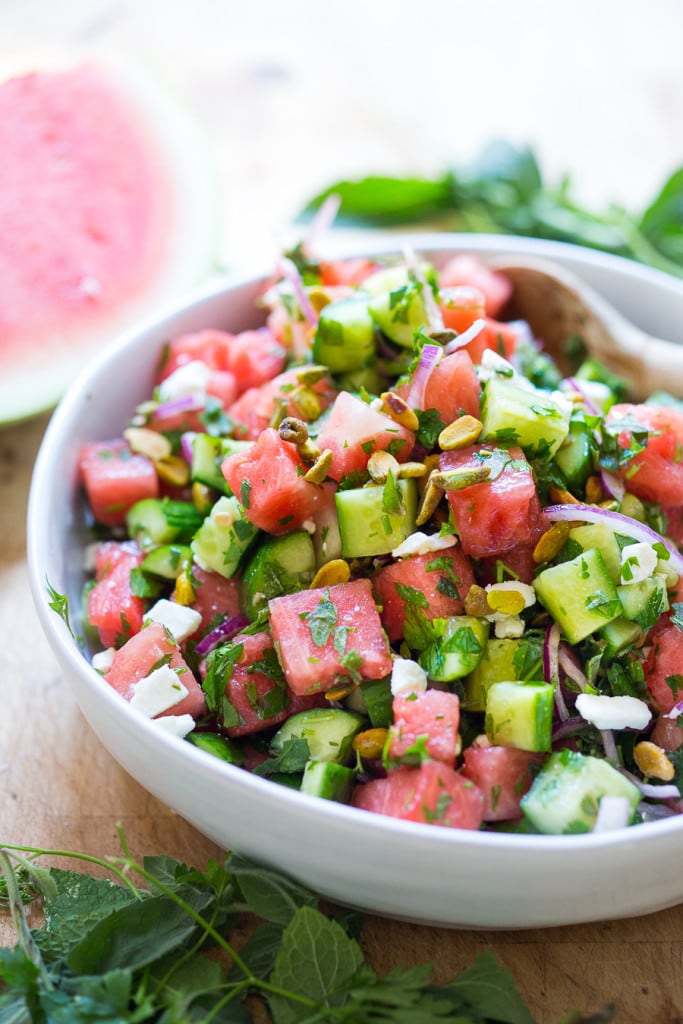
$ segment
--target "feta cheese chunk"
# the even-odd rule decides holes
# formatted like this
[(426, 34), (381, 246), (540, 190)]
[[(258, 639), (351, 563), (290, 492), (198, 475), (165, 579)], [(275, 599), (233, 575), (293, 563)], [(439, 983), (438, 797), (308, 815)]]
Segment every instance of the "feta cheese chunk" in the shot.
[(420, 693), (426, 691), (428, 678), (424, 669), (416, 662), (410, 659), (396, 658), (393, 662), (391, 678), (391, 692), (393, 696), (402, 695), (410, 693)]
[(485, 617), (494, 624), (494, 634), (497, 639), (516, 638), (523, 636), (525, 629), (525, 624), (521, 616), (501, 613), (493, 613), (495, 614)]
[(113, 662), (115, 654), (115, 648), (112, 647), (93, 655), (91, 662), (93, 668), (97, 671), (103, 674), (109, 671)]
[(196, 610), (166, 599), (161, 599), (151, 608), (147, 612), (144, 617), (145, 623), (150, 621), (159, 623), (165, 627), (179, 643), (185, 640), (195, 632), (201, 623), (201, 614)]
[(185, 715), (167, 716), (155, 719), (155, 724), (164, 731), (182, 739), (191, 732), (195, 724), (194, 720), (190, 714), (183, 714)]
[(181, 702), (188, 694), (187, 688), (182, 684), (178, 675), (169, 665), (163, 665), (133, 685), (133, 696), (130, 701), (130, 705), (139, 713), (146, 717), (153, 718)]
[(209, 382), (211, 372), (208, 366), (200, 360), (193, 360), (179, 367), (172, 373), (159, 385), (158, 392), (160, 401), (165, 402), (188, 395), (197, 395), (204, 396)]
[(457, 537), (451, 534), (443, 535), (428, 535), (420, 531), (416, 531), (412, 534), (392, 551), (392, 557), (397, 558), (405, 558), (410, 556), (426, 554), (449, 548), (457, 544)]
[(650, 577), (657, 567), (658, 555), (652, 546), (646, 542), (638, 542), (624, 547), (621, 552), (621, 584), (626, 585), (638, 583)]
[(648, 724), (652, 716), (648, 705), (643, 701), (627, 695), (619, 696), (612, 696), (582, 693), (576, 698), (576, 708), (581, 717), (600, 729), (611, 730), (620, 730), (628, 728), (643, 730)]

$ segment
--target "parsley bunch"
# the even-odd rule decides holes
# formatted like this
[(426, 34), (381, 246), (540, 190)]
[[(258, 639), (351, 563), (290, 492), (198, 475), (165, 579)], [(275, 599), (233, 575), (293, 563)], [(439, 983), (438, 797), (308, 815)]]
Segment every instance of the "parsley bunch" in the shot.
[[(0, 851), (6, 893), (19, 937), (15, 949), (0, 949), (0, 1021), (21, 1024), (49, 1022), (81, 1024), (137, 1022), (239, 1024), (268, 1019), (275, 1024), (450, 1024), (534, 1024), (507, 970), (490, 954), (481, 954), (470, 968), (443, 985), (431, 984), (429, 964), (378, 976), (365, 962), (358, 940), (361, 918), (351, 911), (332, 918), (321, 911), (315, 894), (278, 873), (232, 854), (200, 871), (163, 856), (135, 862), (120, 831), (123, 856), (112, 860), (86, 859), (110, 870), (121, 884), (75, 871), (39, 868), (35, 857), (45, 854), (75, 857), (79, 854), (14, 847)], [(30, 932), (21, 901), (32, 894), (20, 889), (28, 877), (42, 895), (45, 925)], [(570, 1014), (564, 1024), (580, 1024), (581, 1017)], [(130, 879), (136, 877), (146, 884), (141, 889)], [(205, 954), (212, 947), (223, 956)]]

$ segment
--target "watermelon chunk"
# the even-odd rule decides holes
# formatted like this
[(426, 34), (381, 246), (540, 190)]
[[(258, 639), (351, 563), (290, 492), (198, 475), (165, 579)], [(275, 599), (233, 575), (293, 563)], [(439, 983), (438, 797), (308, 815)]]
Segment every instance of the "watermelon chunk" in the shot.
[(208, 271), (214, 241), (213, 192), (209, 169), (195, 125), (185, 111), (148, 73), (127, 60), (126, 65), (100, 60), (64, 70), (21, 74), (0, 83), (0, 222), (0, 421), (9, 422), (48, 408), (56, 402), (90, 356), (173, 294), (174, 299)]
[[(182, 335), (172, 340), (167, 347), (158, 375), (157, 382), (164, 380), (180, 367), (198, 359), (213, 371), (228, 372), (234, 377), (236, 392), (226, 404), (231, 404), (238, 395), (250, 388), (259, 387), (283, 372), (286, 356), (285, 350), (266, 326), (255, 330), (247, 330), (235, 335), (222, 330), (209, 329)], [(210, 394), (216, 394), (216, 379), (208, 388)]]
[(406, 600), (401, 595), (402, 587), (408, 587), (424, 596), (424, 600), (418, 598), (421, 611), (430, 620), (464, 614), (464, 599), (475, 580), (470, 559), (458, 545), (450, 548), (428, 554), (414, 556), (397, 561), (378, 570), (372, 578), (373, 587), (381, 607), (380, 618), (389, 638), (393, 642), (402, 638), (405, 618)]
[(273, 599), (269, 603), (271, 629), (288, 683), (295, 693), (306, 694), (329, 690), (339, 679), (356, 675), (366, 679), (380, 679), (391, 672), (392, 664), (388, 643), (373, 598), (370, 583), (366, 578), (325, 588), (311, 589)]
[(106, 649), (113, 646), (140, 631), (142, 625), (144, 606), (142, 599), (133, 594), (130, 582), (130, 571), (141, 564), (143, 556), (135, 542), (106, 541), (98, 544), (95, 557), (96, 582), (88, 594), (88, 623), (98, 630), (100, 641)]
[(450, 767), (437, 761), (427, 761), (417, 768), (399, 768), (389, 773), (386, 778), (376, 779), (355, 788), (352, 802), (355, 807), (401, 819), (448, 827), (476, 830), (480, 828), (483, 819), (484, 798), (477, 786)]
[[(299, 385), (299, 369), (290, 369), (257, 387), (249, 387), (228, 410), (228, 416), (237, 426), (234, 435), (240, 439), (256, 440), (269, 425), (276, 411), (281, 407), (285, 416), (301, 417), (301, 411), (296, 403), (296, 389)], [(317, 396), (321, 412), (327, 408), (335, 396), (336, 392), (327, 379), (323, 378), (311, 386)]]
[(194, 562), (192, 569), (192, 576), (195, 583), (195, 599), (190, 606), (201, 614), (202, 620), (197, 635), (201, 635), (225, 619), (233, 617), (240, 613), (239, 596), (239, 581), (235, 578), (227, 578), (218, 573), (203, 569)]
[(425, 388), (423, 405), (425, 409), (436, 408), (444, 424), (449, 424), (463, 413), (479, 417), (481, 388), (470, 354), (463, 350), (458, 350), (440, 360), (428, 378)]
[(545, 759), (545, 755), (508, 747), (498, 746), (480, 747), (472, 746), (465, 749), (463, 756), (464, 763), (462, 775), (474, 782), (484, 795), (484, 821), (516, 820), (522, 816), (520, 805), (521, 798), (530, 789), (533, 779), (531, 766), (541, 764)]
[(123, 438), (110, 441), (84, 443), (79, 454), (79, 470), (95, 520), (103, 525), (114, 526), (125, 524), (127, 511), (138, 501), (147, 498), (157, 498), (159, 491), (159, 483), (153, 463), (146, 456), (132, 452)]
[(423, 754), (454, 767), (457, 747), (460, 712), (458, 695), (454, 693), (432, 689), (419, 693), (395, 696), (393, 700), (394, 722), (389, 731), (388, 748), (388, 759), (398, 759), (414, 751), (417, 757)]
[(328, 474), (332, 479), (339, 481), (348, 474), (366, 469), (370, 456), (374, 450), (390, 450), (401, 463), (408, 460), (415, 444), (414, 432), (398, 424), (389, 417), (345, 390), (338, 395), (317, 439), (319, 450), (330, 449), (334, 455)]
[(207, 712), (203, 691), (184, 659), (177, 644), (161, 623), (151, 622), (131, 638), (115, 653), (112, 666), (103, 678), (125, 699), (130, 701), (133, 695), (133, 686), (161, 664), (168, 664), (179, 676), (179, 680), (188, 691), (188, 695), (167, 711), (163, 712), (159, 717), (169, 714), (178, 715), (189, 714), (196, 719)]

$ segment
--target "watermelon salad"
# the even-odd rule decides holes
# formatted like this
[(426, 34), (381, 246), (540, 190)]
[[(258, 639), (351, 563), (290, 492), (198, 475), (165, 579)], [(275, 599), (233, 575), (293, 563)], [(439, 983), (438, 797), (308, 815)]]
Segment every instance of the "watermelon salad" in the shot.
[(80, 451), (80, 474), (94, 532), (83, 604), (95, 670), (140, 714), (207, 753), (283, 786), (395, 818), (445, 827), (557, 834), (604, 831), (683, 812), (683, 474), (683, 409), (667, 394), (633, 405), (619, 380), (573, 347), (563, 372), (523, 323), (509, 319), (513, 290), (505, 277), (461, 254), (438, 268), (409, 251), (391, 260), (318, 261), (299, 245), (264, 286), (253, 328), (234, 335), (214, 326), (168, 340), (159, 356), (155, 389), (114, 439), (89, 443)]

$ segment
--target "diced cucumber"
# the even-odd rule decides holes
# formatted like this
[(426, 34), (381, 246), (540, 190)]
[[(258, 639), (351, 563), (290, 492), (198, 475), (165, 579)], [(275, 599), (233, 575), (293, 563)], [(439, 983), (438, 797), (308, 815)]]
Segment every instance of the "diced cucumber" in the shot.
[(192, 732), (188, 735), (187, 740), (200, 749), (228, 763), (242, 765), (245, 759), (244, 750), (227, 737), (213, 733)]
[(606, 642), (604, 654), (605, 658), (609, 659), (620, 653), (642, 638), (642, 631), (638, 624), (623, 618), (617, 618), (603, 627), (600, 631), (600, 635)]
[(315, 554), (317, 569), (332, 560), (342, 557), (342, 548), (336, 504), (328, 503), (316, 515), (316, 530), (312, 537)]
[(613, 530), (604, 523), (594, 523), (571, 528), (567, 544), (568, 549), (572, 551), (572, 558), (578, 553), (571, 543), (577, 544), (583, 552), (595, 547), (600, 551), (610, 576), (615, 584), (619, 584), (621, 577), (621, 549)]
[(143, 551), (160, 545), (167, 544), (179, 539), (184, 542), (190, 540), (204, 518), (195, 505), (190, 502), (172, 500), (168, 498), (158, 499), (150, 498), (137, 501), (129, 510), (126, 517), (128, 533), (138, 544)]
[[(398, 290), (407, 284), (411, 279), (409, 268), (404, 263), (394, 266), (385, 267), (376, 271), (364, 279), (361, 288), (363, 292), (375, 296)], [(419, 261), (419, 268), (425, 279), (433, 285), (437, 283), (436, 273), (432, 264), (427, 261)]]
[(576, 644), (618, 617), (623, 617), (623, 610), (616, 589), (600, 552), (597, 548), (590, 548), (573, 559), (545, 569), (535, 578), (533, 585), (540, 601), (558, 623), (562, 631), (571, 644)]
[(367, 715), (373, 728), (387, 727), (393, 722), (393, 713), (392, 704), (393, 698), (391, 690), (390, 677), (380, 679), (363, 681), (354, 692), (358, 692), (362, 695)]
[(633, 821), (636, 808), (641, 798), (640, 791), (604, 759), (581, 754), (567, 749), (551, 754), (543, 769), (536, 777), (529, 791), (521, 800), (522, 812), (538, 831), (548, 834), (567, 834), (588, 832), (592, 830), (596, 822), (600, 801), (605, 796), (621, 796), (627, 799), (631, 809), (629, 823)]
[(241, 604), (246, 615), (253, 620), (266, 610), (269, 599), (303, 589), (310, 584), (315, 573), (316, 565), (313, 543), (309, 534), (302, 530), (281, 536), (271, 537), (262, 542), (248, 561), (242, 577)]
[(656, 574), (640, 581), (617, 587), (617, 593), (622, 605), (624, 618), (636, 623), (642, 630), (648, 630), (669, 607), (668, 595), (665, 577)]
[(341, 764), (349, 764), (353, 758), (352, 740), (355, 735), (364, 726), (364, 719), (359, 715), (341, 708), (331, 708), (319, 707), (292, 715), (282, 726), (274, 736), (271, 742), (271, 752), (276, 753), (280, 752), (287, 741), (292, 739), (303, 738), (307, 741), (311, 760)]
[(366, 366), (375, 356), (375, 324), (368, 308), (368, 300), (366, 296), (358, 295), (330, 303), (321, 311), (312, 347), (312, 358), (315, 363), (327, 366), (332, 373), (336, 374), (359, 370)]
[(414, 532), (417, 509), (417, 489), (413, 478), (394, 480), (394, 489), (388, 501), (387, 485), (373, 485), (336, 492), (335, 498), (343, 558), (352, 558), (388, 554)]
[(527, 390), (499, 377), (492, 377), (485, 384), (482, 399), (481, 413), (482, 429), (481, 440), (518, 444), (529, 457), (551, 458), (559, 448), (569, 431), (570, 411), (547, 393), (539, 390)]
[(570, 489), (582, 491), (589, 476), (594, 470), (593, 455), (594, 444), (592, 435), (583, 416), (572, 415), (570, 422), (568, 435), (557, 450), (554, 457), (556, 464), (562, 473)]
[[(472, 711), (485, 711), (487, 690), (495, 683), (509, 681), (520, 681), (524, 678), (532, 678), (542, 672), (542, 655), (538, 644), (533, 651), (539, 650), (538, 658), (530, 660), (531, 645), (527, 639), (523, 638), (492, 638), (487, 641), (482, 658), (465, 681), (465, 695), (461, 702), (462, 709)], [(522, 669), (525, 675), (519, 674)]]
[(191, 479), (212, 488), (220, 493), (228, 495), (232, 493), (222, 472), (221, 467), (223, 461), (227, 456), (246, 450), (252, 446), (253, 441), (243, 441), (219, 437), (202, 433), (197, 433), (192, 440), (192, 452)]
[(432, 680), (439, 682), (447, 682), (464, 677), (474, 670), (484, 654), (490, 628), (490, 624), (486, 619), (463, 615), (433, 620), (432, 625), (438, 637), (427, 649), (420, 654), (418, 661)]
[(379, 271), (363, 282), (363, 290), (370, 292), (372, 297), (368, 307), (372, 318), (383, 333), (391, 340), (404, 347), (412, 348), (414, 331), (427, 323), (428, 317), (422, 292), (423, 286), (417, 282), (406, 266)]
[(227, 578), (233, 577), (243, 556), (260, 532), (245, 516), (245, 509), (234, 496), (221, 496), (214, 505), (209, 516), (204, 520), (191, 545), (194, 557), (201, 568), (215, 571)]
[(353, 768), (332, 762), (309, 760), (306, 765), (300, 788), (300, 792), (342, 803), (348, 803), (351, 798), (355, 776), (355, 772)]
[(181, 572), (188, 570), (192, 564), (192, 551), (189, 546), (181, 545), (164, 545), (153, 550), (146, 556), (141, 565), (141, 569), (145, 572), (168, 579), (177, 579)]
[(386, 387), (387, 379), (374, 363), (361, 369), (346, 373), (338, 377), (338, 384), (341, 389), (357, 394), (363, 389), (371, 395), (379, 395)]
[(486, 734), (493, 745), (507, 746), (529, 751), (549, 751), (551, 747), (554, 687), (550, 684), (538, 681), (521, 682), (503, 681), (491, 685), (487, 690), (485, 725)]

